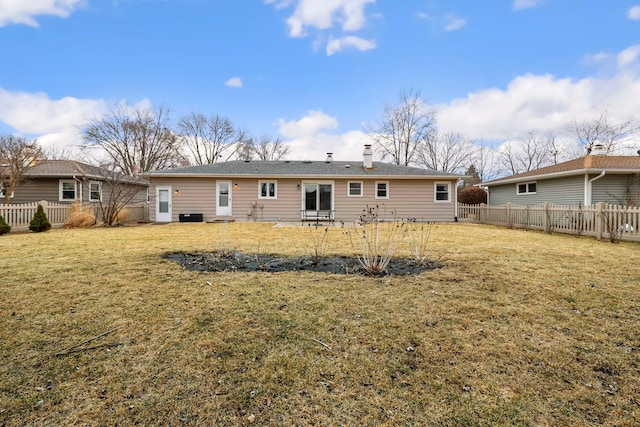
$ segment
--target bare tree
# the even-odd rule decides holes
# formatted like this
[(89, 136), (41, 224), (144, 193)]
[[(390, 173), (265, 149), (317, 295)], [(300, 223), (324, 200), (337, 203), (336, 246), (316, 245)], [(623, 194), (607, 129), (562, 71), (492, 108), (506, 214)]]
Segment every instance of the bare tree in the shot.
[(432, 138), (436, 130), (436, 124), (437, 114), (435, 110), (429, 108), (421, 98), (420, 90), (413, 89), (407, 92), (400, 92), (399, 101), (396, 105), (387, 105), (379, 121), (366, 129), (375, 144), (382, 154), (382, 159), (390, 158), (394, 164), (406, 166), (417, 161), (417, 154), (422, 143)]
[(496, 150), (488, 146), (476, 143), (477, 148), (476, 149), (473, 163), (476, 169), (481, 182), (489, 181), (496, 178), (500, 175), (499, 164), (499, 155)]
[(236, 132), (235, 136), (234, 151), (233, 155), (236, 160), (253, 160), (255, 156), (254, 144), (254, 140), (247, 129), (239, 128)]
[(535, 131), (531, 131), (518, 140), (513, 140), (509, 141), (504, 144), (500, 153), (502, 164), (509, 174), (515, 174), (522, 173), (552, 164), (553, 157), (551, 151), (552, 144), (555, 140), (555, 136), (551, 134), (545, 135), (541, 135)]
[(431, 137), (420, 143), (417, 155), (418, 162), (429, 169), (440, 171), (453, 173), (462, 171), (471, 164), (475, 156), (476, 146), (465, 138), (462, 134), (454, 132), (449, 132), (441, 134), (432, 133)]
[(182, 117), (178, 122), (178, 126), (183, 144), (188, 151), (194, 164), (199, 165), (215, 163), (221, 160), (226, 153), (225, 161), (234, 155), (236, 146), (233, 144), (239, 140), (233, 125), (230, 120), (219, 115), (208, 116), (198, 113), (191, 113), (190, 115)]
[(601, 143), (607, 154), (613, 153), (625, 143), (629, 141), (634, 134), (638, 129), (637, 123), (632, 119), (618, 123), (614, 123), (610, 120), (607, 110), (602, 110), (596, 118), (579, 122), (575, 121), (569, 126), (569, 130), (575, 137), (580, 145), (584, 147), (585, 154), (590, 154), (594, 146)]
[[(114, 171), (109, 171), (105, 170), (102, 183), (102, 193), (100, 199), (99, 207), (103, 222), (107, 226), (117, 225), (121, 218), (121, 213), (125, 208), (141, 190), (143, 182), (140, 178), (124, 175)], [(102, 195), (106, 195), (103, 199)]]
[(100, 119), (91, 120), (82, 130), (83, 139), (88, 146), (94, 146), (102, 148), (106, 153), (114, 167), (120, 172), (132, 176), (138, 173), (175, 166), (181, 163), (179, 152), (179, 141), (175, 134), (170, 128), (169, 111), (163, 108), (151, 109), (130, 109), (124, 106), (120, 106)]
[(289, 146), (279, 138), (273, 138), (267, 135), (263, 135), (256, 140), (253, 146), (254, 153), (257, 155), (258, 160), (273, 161), (284, 159), (289, 152)]
[(42, 150), (36, 140), (30, 141), (22, 137), (11, 135), (0, 135), (0, 191), (4, 195), (3, 200), (3, 204), (9, 204), (11, 196), (14, 191), (17, 184), (23, 180), (25, 172), (37, 162), (42, 156)]

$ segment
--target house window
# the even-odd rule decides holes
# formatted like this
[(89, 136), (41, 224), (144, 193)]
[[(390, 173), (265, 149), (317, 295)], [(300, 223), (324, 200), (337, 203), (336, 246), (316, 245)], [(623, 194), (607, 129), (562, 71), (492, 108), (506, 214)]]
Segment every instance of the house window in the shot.
[[(4, 189), (8, 189), (9, 185), (8, 181), (3, 183), (0, 183), (0, 198), (3, 200), (6, 194), (6, 190)], [(14, 192), (12, 192), (10, 196), (10, 198), (13, 198), (14, 196)], [(2, 201), (1, 199), (0, 202)]]
[(59, 180), (59, 201), (71, 201), (76, 200), (76, 192), (77, 194), (76, 185), (76, 180)]
[(435, 202), (450, 202), (450, 182), (435, 182)]
[(375, 197), (377, 199), (388, 199), (389, 197), (389, 183), (387, 182), (376, 182), (375, 185), (376, 190)]
[(277, 199), (277, 183), (274, 181), (259, 181), (259, 198), (268, 199)]
[(100, 202), (101, 200), (101, 183), (97, 182), (91, 182), (89, 183), (90, 193), (90, 201), (93, 202)]
[(519, 195), (536, 194), (537, 192), (537, 182), (530, 182), (526, 183), (523, 183), (517, 184), (517, 194)]
[(363, 184), (360, 180), (356, 182), (352, 181), (348, 183), (348, 196), (351, 197), (362, 197), (363, 195)]

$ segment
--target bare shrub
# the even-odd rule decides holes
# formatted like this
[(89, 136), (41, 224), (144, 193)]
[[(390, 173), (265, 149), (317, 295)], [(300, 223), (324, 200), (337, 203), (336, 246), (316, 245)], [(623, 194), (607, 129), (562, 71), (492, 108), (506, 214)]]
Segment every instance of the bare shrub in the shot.
[(350, 242), (353, 248), (357, 253), (357, 259), (367, 275), (384, 275), (388, 265), (406, 233), (406, 224), (398, 220), (394, 217), (391, 221), (385, 223), (384, 218), (384, 214), (380, 217), (379, 206), (371, 207), (367, 207), (363, 212), (359, 219), (359, 224), (354, 224), (353, 229), (348, 232)]
[(434, 224), (430, 222), (417, 224), (415, 220), (411, 220), (407, 226), (408, 236), (409, 248), (415, 262), (420, 265), (426, 265), (428, 262), (427, 253), (427, 249), (432, 228)]
[(320, 259), (325, 256), (328, 245), (329, 239), (329, 226), (321, 227), (313, 226), (309, 225), (311, 236), (310, 242), (311, 248), (311, 254), (314, 264), (319, 265)]
[(75, 202), (71, 207), (70, 213), (68, 218), (64, 225), (65, 227), (74, 228), (83, 228), (90, 227), (96, 224), (96, 220), (95, 216), (93, 212), (93, 208), (89, 205), (82, 205), (78, 202)]

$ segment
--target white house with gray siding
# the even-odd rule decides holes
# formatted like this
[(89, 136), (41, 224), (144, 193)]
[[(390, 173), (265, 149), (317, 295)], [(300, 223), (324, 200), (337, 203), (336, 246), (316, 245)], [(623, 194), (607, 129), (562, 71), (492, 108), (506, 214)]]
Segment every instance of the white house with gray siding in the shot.
[(509, 203), (517, 205), (536, 205), (546, 203), (562, 205), (590, 205), (602, 202), (618, 205), (640, 206), (640, 156), (621, 156), (589, 155), (577, 159), (527, 172), (479, 184), (488, 190), (488, 204), (496, 207)]
[(150, 220), (157, 222), (172, 222), (194, 220), (214, 221), (219, 220), (282, 222), (315, 221), (356, 221), (367, 206), (376, 206), (389, 217), (412, 218), (421, 221), (454, 221), (457, 215), (456, 184), (460, 176), (421, 168), (401, 166), (371, 161), (371, 148), (366, 146), (363, 161), (334, 161), (329, 153), (326, 161), (232, 161), (206, 165), (155, 171), (146, 174), (150, 180)]

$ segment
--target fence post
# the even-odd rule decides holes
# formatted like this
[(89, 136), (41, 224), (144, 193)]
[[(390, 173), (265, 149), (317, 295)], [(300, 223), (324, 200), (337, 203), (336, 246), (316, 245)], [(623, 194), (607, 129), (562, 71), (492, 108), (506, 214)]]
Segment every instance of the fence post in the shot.
[(485, 203), (481, 203), (478, 212), (478, 222), (482, 224), (484, 224), (486, 221), (487, 214), (486, 211), (487, 206)]
[(543, 205), (543, 228), (544, 232), (548, 232), (549, 228), (549, 221), (550, 217), (549, 212), (550, 204), (546, 201)]
[(595, 220), (596, 236), (597, 240), (601, 240), (603, 235), (603, 231), (604, 225), (603, 217), (605, 206), (605, 202), (598, 202), (596, 205), (596, 216)]

